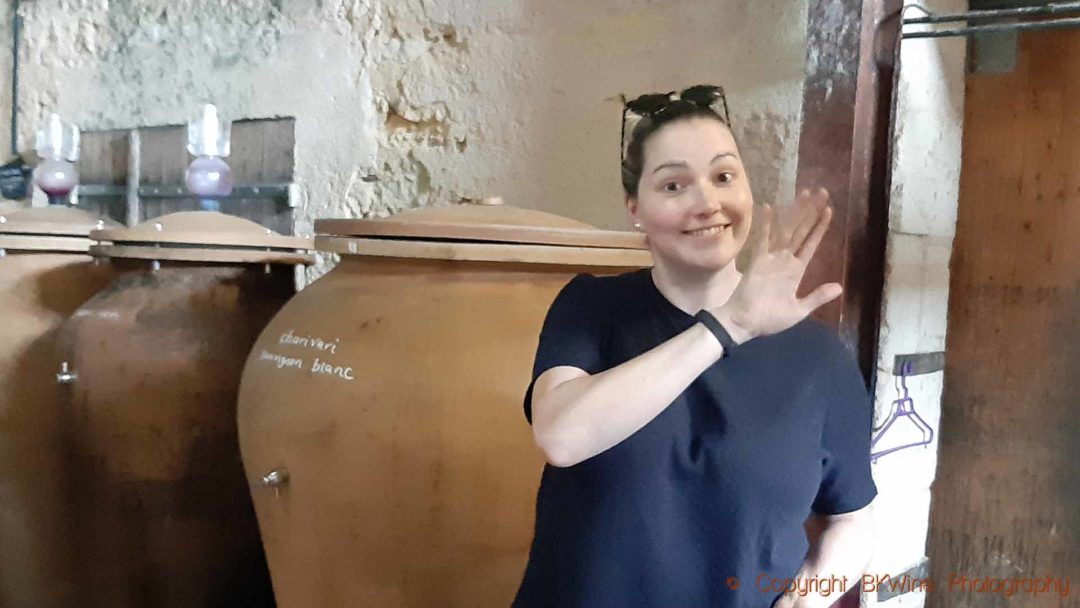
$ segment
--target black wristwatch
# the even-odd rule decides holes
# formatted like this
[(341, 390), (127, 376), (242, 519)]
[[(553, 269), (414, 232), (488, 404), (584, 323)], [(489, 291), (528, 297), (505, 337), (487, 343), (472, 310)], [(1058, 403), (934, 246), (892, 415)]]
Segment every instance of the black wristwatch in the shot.
[(730, 356), (738, 346), (735, 341), (715, 316), (704, 308), (694, 315), (695, 319), (700, 322), (714, 334), (723, 347), (724, 351), (722, 355), (724, 357)]

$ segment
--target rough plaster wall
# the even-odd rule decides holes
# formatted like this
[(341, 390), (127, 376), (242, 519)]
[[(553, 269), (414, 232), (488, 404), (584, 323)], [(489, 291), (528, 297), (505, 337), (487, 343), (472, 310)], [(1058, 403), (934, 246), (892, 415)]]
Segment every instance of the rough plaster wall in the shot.
[(726, 86), (759, 202), (788, 198), (793, 190), (800, 117), (807, 5), (805, 0), (608, 0), (584, 3), (568, 0), (70, 0), (36, 0), (24, 3), (23, 88), (19, 101), (23, 147), (43, 114), (54, 109), (89, 130), (184, 122), (201, 101), (211, 100), (232, 118), (294, 116), (297, 122), (296, 179), (304, 196), (297, 229), (308, 232), (315, 217), (384, 215), (409, 207), (454, 203), (464, 198), (500, 195), (512, 204), (555, 212), (606, 227), (627, 228), (618, 178), (619, 96), (713, 81)]
[[(958, 205), (963, 121), (966, 41), (955, 38), (904, 41), (902, 51), (896, 125), (882, 325), (880, 331), (875, 426), (883, 424), (893, 409), (893, 401), (901, 395), (892, 372), (894, 355), (945, 350), (950, 258)], [(906, 382), (917, 411), (935, 431), (934, 441), (929, 447), (908, 449), (883, 456), (873, 468), (880, 495), (875, 504), (878, 543), (870, 572), (898, 574), (919, 562), (926, 554), (931, 489), (937, 465), (937, 432), (941, 409), (943, 373), (915, 376)], [(921, 438), (921, 434), (907, 426), (887, 434), (874, 449), (881, 449)], [(935, 0), (924, 4), (935, 12), (962, 12), (968, 9), (964, 0)], [(891, 608), (923, 605), (923, 593), (909, 593), (879, 604)], [(871, 594), (869, 605), (878, 605)]]

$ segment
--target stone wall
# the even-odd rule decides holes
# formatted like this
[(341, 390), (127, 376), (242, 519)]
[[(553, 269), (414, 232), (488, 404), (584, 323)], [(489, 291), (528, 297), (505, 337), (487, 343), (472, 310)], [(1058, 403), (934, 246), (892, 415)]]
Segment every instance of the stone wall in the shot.
[[(213, 101), (231, 118), (295, 116), (297, 133), (295, 178), (304, 194), (296, 228), (307, 232), (314, 217), (384, 215), (406, 208), (454, 203), (462, 199), (501, 194), (510, 204), (546, 210), (610, 228), (628, 228), (617, 174), (621, 96), (703, 82), (720, 83), (729, 89), (736, 128), (743, 144), (759, 201), (790, 198), (793, 187), (800, 117), (807, 3), (787, 0), (607, 0), (583, 3), (566, 0), (112, 0), (36, 0), (20, 5), (25, 18), (19, 100), (21, 147), (30, 147), (33, 129), (47, 112), (56, 111), (88, 130), (183, 122), (205, 101)], [(0, 59), (0, 95), (7, 95), (10, 61)]]
[[(875, 426), (884, 424), (901, 394), (893, 368), (895, 355), (944, 351), (949, 301), (949, 266), (958, 207), (964, 104), (966, 40), (962, 38), (910, 39), (903, 42), (898, 96), (885, 283), (878, 355)], [(943, 371), (912, 377), (906, 381), (916, 411), (935, 431), (934, 441), (926, 447), (911, 448), (885, 455), (872, 467), (880, 495), (875, 502), (877, 525), (877, 548), (870, 572), (895, 576), (918, 566), (926, 554), (932, 486), (937, 468), (938, 431), (942, 405)], [(892, 447), (922, 437), (918, 430), (904, 421), (884, 435), (876, 449)], [(965, 0), (934, 0), (923, 4), (938, 14), (967, 11)], [(916, 590), (881, 603), (882, 607), (922, 606), (925, 594)], [(876, 594), (863, 595), (867, 606), (877, 606)], [(918, 10), (908, 10), (908, 17), (919, 16)], [(925, 26), (909, 26), (908, 32)]]

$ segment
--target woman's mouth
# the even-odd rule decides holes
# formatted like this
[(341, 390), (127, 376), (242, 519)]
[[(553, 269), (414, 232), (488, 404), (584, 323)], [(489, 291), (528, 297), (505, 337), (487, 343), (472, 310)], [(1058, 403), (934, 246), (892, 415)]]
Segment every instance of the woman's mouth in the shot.
[(683, 233), (692, 236), (710, 236), (719, 234), (730, 226), (732, 224), (719, 224), (711, 226), (692, 230), (683, 231)]

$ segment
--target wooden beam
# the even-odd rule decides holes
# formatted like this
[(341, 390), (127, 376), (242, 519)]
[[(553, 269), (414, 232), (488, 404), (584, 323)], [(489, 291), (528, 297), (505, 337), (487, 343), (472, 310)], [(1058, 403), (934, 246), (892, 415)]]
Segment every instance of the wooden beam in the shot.
[(815, 313), (816, 317), (837, 329), (844, 342), (855, 352), (868, 384), (873, 382), (882, 289), (884, 281), (884, 257), (887, 228), (887, 180), (888, 119), (892, 85), (892, 44), (899, 30), (898, 13), (902, 0), (809, 0), (806, 71), (796, 184), (798, 188), (824, 187), (830, 191), (834, 212), (833, 223), (806, 275), (805, 288), (832, 281), (840, 282), (846, 288), (842, 297)]

